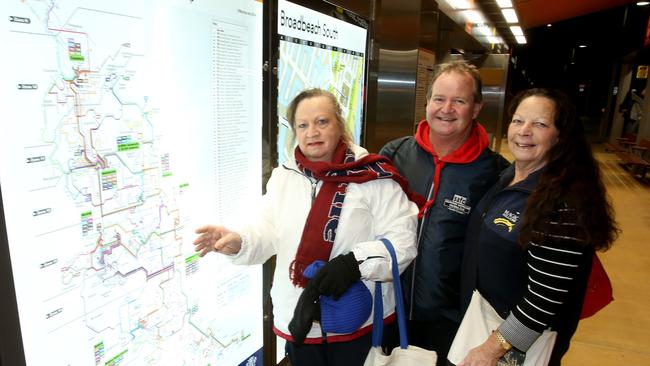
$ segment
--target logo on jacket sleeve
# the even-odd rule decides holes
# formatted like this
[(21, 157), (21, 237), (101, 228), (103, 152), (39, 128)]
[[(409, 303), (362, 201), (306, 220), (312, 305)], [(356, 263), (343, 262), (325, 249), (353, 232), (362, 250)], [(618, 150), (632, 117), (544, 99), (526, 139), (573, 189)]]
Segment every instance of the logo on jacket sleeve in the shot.
[(515, 215), (515, 213), (511, 213), (509, 210), (505, 210), (502, 215), (502, 217), (498, 217), (493, 220), (493, 223), (498, 226), (502, 226), (507, 228), (510, 233), (518, 220), (520, 215), (518, 211)]
[(451, 211), (464, 215), (468, 215), (472, 207), (466, 205), (467, 199), (468, 198), (455, 194), (453, 199), (445, 198), (444, 202), (444, 206)]

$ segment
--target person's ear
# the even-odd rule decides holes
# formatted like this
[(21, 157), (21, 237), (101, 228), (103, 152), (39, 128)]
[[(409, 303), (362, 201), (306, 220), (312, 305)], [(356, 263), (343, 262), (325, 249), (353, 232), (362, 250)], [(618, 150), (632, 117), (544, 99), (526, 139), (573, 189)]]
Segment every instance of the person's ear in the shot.
[(472, 119), (476, 119), (480, 112), (482, 108), (484, 102), (474, 103), (474, 107), (472, 115)]

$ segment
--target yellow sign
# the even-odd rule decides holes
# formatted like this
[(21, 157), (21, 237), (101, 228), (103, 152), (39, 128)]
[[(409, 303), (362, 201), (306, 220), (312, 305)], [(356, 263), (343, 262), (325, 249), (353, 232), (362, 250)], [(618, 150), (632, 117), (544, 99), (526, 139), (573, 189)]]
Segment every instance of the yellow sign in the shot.
[(647, 65), (639, 65), (637, 69), (636, 78), (639, 79), (647, 79), (648, 77), (648, 72), (649, 66)]

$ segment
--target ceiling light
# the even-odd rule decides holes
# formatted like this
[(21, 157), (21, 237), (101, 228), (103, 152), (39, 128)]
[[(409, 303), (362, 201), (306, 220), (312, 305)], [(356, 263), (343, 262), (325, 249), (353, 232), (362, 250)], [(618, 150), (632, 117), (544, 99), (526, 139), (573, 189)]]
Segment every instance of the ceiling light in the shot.
[(547, 27), (552, 27), (552, 25), (553, 24), (549, 23), (548, 22)]
[(520, 26), (510, 26), (511, 31), (513, 35), (518, 36), (522, 36), (524, 35), (522, 30)]
[(519, 45), (520, 44), (526, 44), (527, 42), (525, 37), (523, 36), (515, 36), (515, 38)]
[(499, 37), (493, 36), (488, 36), (487, 39), (490, 44), (498, 44), (502, 43), (502, 41)]
[(463, 17), (470, 22), (474, 24), (478, 24), (485, 23), (485, 19), (481, 13), (481, 12), (474, 10), (466, 10), (461, 12)]
[(516, 13), (514, 9), (510, 8), (506, 9), (501, 9), (501, 11), (504, 17), (508, 23), (519, 23), (518, 18)]
[(447, 0), (447, 2), (453, 9), (460, 10), (469, 9), (473, 8), (473, 7), (469, 0)]
[(511, 0), (496, 0), (496, 2), (500, 8), (510, 8), (512, 7), (512, 3)]
[(640, 1), (635, 4), (638, 6), (645, 6), (649, 4), (650, 4), (650, 2), (646, 1)]
[(578, 46), (580, 47), (578, 48), (585, 48), (588, 46), (584, 44), (582, 44)]

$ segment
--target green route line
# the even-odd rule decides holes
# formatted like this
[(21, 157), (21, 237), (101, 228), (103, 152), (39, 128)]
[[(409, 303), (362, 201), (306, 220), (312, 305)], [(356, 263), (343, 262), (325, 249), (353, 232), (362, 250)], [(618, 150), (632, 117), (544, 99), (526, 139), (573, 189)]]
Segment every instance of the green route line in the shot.
[(128, 352), (128, 349), (126, 349), (120, 353), (109, 360), (104, 364), (107, 366), (116, 366), (120, 364), (123, 360), (123, 356)]

